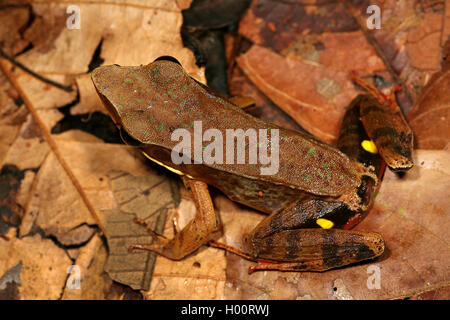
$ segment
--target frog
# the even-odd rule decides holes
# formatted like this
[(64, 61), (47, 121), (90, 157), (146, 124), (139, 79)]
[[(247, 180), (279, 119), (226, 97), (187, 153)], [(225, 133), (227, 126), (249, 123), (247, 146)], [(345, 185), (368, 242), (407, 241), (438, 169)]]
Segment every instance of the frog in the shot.
[[(250, 104), (248, 99), (230, 98), (215, 91), (189, 75), (174, 57), (161, 57), (146, 65), (134, 66), (106, 65), (93, 70), (91, 76), (96, 91), (126, 143), (135, 146), (150, 160), (180, 176), (193, 198), (197, 210), (193, 219), (170, 239), (153, 231), (143, 220), (134, 219), (147, 229), (154, 240), (151, 244), (135, 244), (129, 250), (148, 250), (173, 260), (181, 260), (205, 245), (223, 249), (256, 262), (249, 270), (308, 271), (324, 271), (378, 258), (385, 251), (385, 241), (378, 232), (352, 230), (365, 216), (372, 206), (374, 197), (386, 166), (395, 171), (405, 172), (413, 166), (412, 157), (413, 135), (394, 99), (385, 95), (355, 76), (351, 78), (370, 92), (356, 96), (345, 114), (337, 145), (333, 146), (323, 142), (304, 131), (287, 129), (252, 116), (245, 110)], [(210, 195), (209, 186), (218, 189), (231, 200), (267, 215), (243, 239), (245, 249), (234, 248), (215, 240), (223, 231), (221, 220)], [(263, 149), (251, 149), (250, 134), (242, 140), (246, 154), (244, 161), (202, 161), (202, 152), (209, 150), (211, 155), (227, 151), (216, 144), (213, 153), (210, 146), (221, 134), (225, 136), (231, 130), (265, 132), (271, 138), (257, 144)], [(268, 167), (267, 161), (249, 163), (254, 150), (264, 151), (268, 154), (278, 154), (278, 166), (268, 174), (262, 174)], [(183, 141), (186, 148), (180, 148), (180, 133), (203, 136), (198, 127), (211, 130), (218, 135), (199, 141)], [(367, 152), (361, 145), (369, 140), (378, 152)]]

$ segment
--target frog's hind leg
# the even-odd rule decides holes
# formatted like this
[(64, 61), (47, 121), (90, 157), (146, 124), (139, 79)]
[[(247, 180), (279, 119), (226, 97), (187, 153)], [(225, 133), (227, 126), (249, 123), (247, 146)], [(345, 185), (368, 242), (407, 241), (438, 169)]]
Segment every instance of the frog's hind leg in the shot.
[(390, 169), (394, 171), (405, 171), (410, 169), (413, 165), (412, 157), (413, 141), (413, 133), (406, 121), (400, 108), (396, 101), (394, 92), (389, 96), (385, 95), (373, 86), (365, 82), (352, 73), (352, 79), (369, 91), (370, 95), (359, 95), (352, 103), (352, 107), (357, 107), (359, 110), (359, 117), (369, 138), (374, 142), (377, 147), (379, 153), (386, 162)]
[[(343, 211), (342, 204), (338, 202), (332, 202), (328, 205), (326, 201), (315, 199), (307, 201), (297, 202), (281, 211), (273, 213), (260, 222), (247, 238), (247, 243), (249, 255), (253, 256), (255, 260), (265, 260), (270, 262), (262, 262), (252, 268), (253, 270), (266, 269), (301, 271), (322, 271), (376, 257), (382, 254), (384, 250), (384, 241), (378, 233), (331, 229), (314, 228), (316, 218), (320, 216), (333, 217), (337, 218)], [(338, 228), (342, 222), (335, 220)]]
[(216, 242), (209, 242), (210, 246), (220, 248), (249, 260), (255, 261), (258, 263), (250, 267), (249, 272), (260, 270), (303, 271), (322, 271), (377, 257), (384, 252), (384, 242), (380, 235), (376, 233), (343, 230), (337, 229), (322, 229), (317, 227), (316, 220), (320, 217), (326, 217), (333, 220), (336, 226), (340, 227), (347, 223), (348, 217), (354, 213), (347, 210), (342, 202), (329, 202), (319, 199), (312, 199), (304, 201), (296, 201), (279, 212), (275, 212), (261, 221), (251, 233), (246, 237), (247, 252)]
[(139, 249), (152, 251), (170, 259), (177, 260), (181, 259), (209, 241), (216, 235), (216, 231), (220, 231), (221, 224), (218, 216), (215, 212), (211, 198), (208, 189), (207, 185), (203, 182), (186, 178), (185, 182), (192, 192), (196, 206), (197, 211), (195, 216), (181, 231), (177, 232), (172, 239), (168, 239), (163, 236), (157, 234), (152, 230), (147, 227), (145, 223), (140, 220), (136, 219), (136, 222), (144, 226), (153, 237), (156, 242), (146, 245), (134, 245), (129, 248), (129, 251)]

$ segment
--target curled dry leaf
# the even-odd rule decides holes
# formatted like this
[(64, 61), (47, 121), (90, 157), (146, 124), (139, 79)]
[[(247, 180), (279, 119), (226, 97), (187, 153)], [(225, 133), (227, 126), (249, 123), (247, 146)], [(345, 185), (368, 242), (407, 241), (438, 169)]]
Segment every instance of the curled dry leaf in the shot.
[(16, 6), (18, 7), (10, 6), (11, 7), (5, 6), (0, 11), (0, 20), (2, 23), (0, 26), (0, 41), (2, 44), (2, 50), (11, 57), (25, 49), (29, 42), (21, 36), (21, 32), (26, 25), (30, 17), (30, 9), (26, 6)]
[[(402, 85), (403, 91), (400, 95), (400, 102), (404, 112), (409, 110), (430, 77), (439, 67), (440, 53), (450, 33), (449, 9), (444, 1), (414, 1), (404, 0), (398, 1), (394, 0), (376, 1), (355, 1), (345, 0), (347, 6), (364, 31), (367, 37), (394, 77), (396, 83)], [(376, 5), (380, 8), (381, 18), (379, 29), (368, 29), (367, 22), (370, 15), (365, 13), (369, 5)]]

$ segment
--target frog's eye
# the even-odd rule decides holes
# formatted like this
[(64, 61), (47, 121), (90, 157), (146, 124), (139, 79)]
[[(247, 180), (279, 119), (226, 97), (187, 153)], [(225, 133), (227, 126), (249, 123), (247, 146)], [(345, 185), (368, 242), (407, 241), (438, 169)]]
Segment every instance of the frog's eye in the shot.
[(175, 58), (171, 56), (162, 56), (156, 59), (155, 60), (155, 61), (159, 61), (163, 60), (166, 61), (170, 61), (176, 63), (181, 66), (181, 63)]

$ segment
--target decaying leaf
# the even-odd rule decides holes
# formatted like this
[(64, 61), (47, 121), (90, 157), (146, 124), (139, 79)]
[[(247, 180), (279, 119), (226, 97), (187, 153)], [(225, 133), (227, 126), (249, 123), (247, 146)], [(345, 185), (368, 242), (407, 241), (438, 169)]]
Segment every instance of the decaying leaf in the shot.
[(135, 217), (143, 219), (151, 229), (160, 234), (163, 232), (168, 210), (177, 206), (179, 201), (179, 192), (177, 186), (170, 177), (153, 172), (144, 177), (136, 177), (122, 171), (113, 171), (108, 174), (109, 181), (119, 208), (106, 212), (105, 225), (109, 249), (109, 256), (105, 269), (111, 277), (116, 281), (130, 286), (134, 289), (149, 290), (156, 254), (146, 251), (128, 252), (128, 248), (134, 244), (152, 244), (153, 239), (144, 228), (133, 221)]
[[(402, 84), (405, 97), (401, 100), (404, 111), (408, 111), (431, 75), (439, 68), (439, 53), (450, 35), (448, 7), (444, 0), (432, 1), (389, 0), (383, 1), (357, 1), (345, 0), (347, 6), (366, 34), (373, 47), (377, 49), (377, 53), (389, 68), (395, 77), (396, 82)], [(380, 29), (368, 29), (367, 22), (370, 15), (365, 13), (369, 5), (377, 5), (381, 14)]]
[[(85, 246), (81, 248), (79, 253), (73, 265), (77, 268), (76, 270), (72, 268), (72, 269), (63, 292), (62, 299), (67, 300), (78, 300), (82, 299), (91, 300), (105, 299), (105, 295), (108, 291), (112, 284), (111, 280), (104, 271), (104, 268), (108, 254), (106, 247), (104, 244), (102, 239), (96, 234)], [(72, 282), (71, 276), (76, 277)]]
[(67, 274), (67, 269), (72, 263), (63, 249), (59, 248), (51, 239), (42, 239), (39, 234), (22, 238), (16, 238), (17, 230), (12, 227), (7, 234), (8, 240), (0, 238), (0, 274), (3, 275), (20, 261), (22, 265), (20, 275), (21, 284), (18, 288), (20, 299), (58, 299), (66, 282)]
[[(223, 251), (214, 248), (203, 246), (199, 250), (179, 261), (170, 260), (163, 257), (157, 257), (157, 262), (154, 269), (151, 285), (148, 291), (143, 292), (144, 298), (152, 300), (165, 299), (223, 299), (225, 286), (227, 262)], [(176, 211), (171, 211), (168, 217), (163, 234), (169, 239), (173, 237), (173, 220), (176, 219), (178, 227), (181, 229), (192, 219), (196, 212), (195, 203), (191, 200), (183, 199)]]
[(0, 279), (0, 300), (15, 300), (20, 298), (18, 288), (21, 284), (20, 275), (22, 264), (20, 260), (16, 265), (7, 270), (4, 274)]

